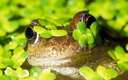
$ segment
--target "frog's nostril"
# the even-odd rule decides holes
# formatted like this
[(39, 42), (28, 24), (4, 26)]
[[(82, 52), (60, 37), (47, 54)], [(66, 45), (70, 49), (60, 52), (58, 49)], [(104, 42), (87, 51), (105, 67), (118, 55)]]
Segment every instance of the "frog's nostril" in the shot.
[(25, 34), (26, 38), (30, 39), (29, 40), (33, 38), (35, 36), (35, 32), (31, 29), (33, 28), (27, 27)]

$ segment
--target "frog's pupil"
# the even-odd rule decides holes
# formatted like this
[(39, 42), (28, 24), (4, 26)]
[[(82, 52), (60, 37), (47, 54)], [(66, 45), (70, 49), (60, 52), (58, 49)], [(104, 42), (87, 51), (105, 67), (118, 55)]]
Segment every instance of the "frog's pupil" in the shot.
[(29, 26), (26, 30), (25, 36), (29, 39), (33, 38), (34, 34), (33, 30), (32, 30)]
[(87, 27), (89, 27), (92, 23), (96, 21), (96, 19), (92, 16), (91, 15), (88, 19), (87, 23)]

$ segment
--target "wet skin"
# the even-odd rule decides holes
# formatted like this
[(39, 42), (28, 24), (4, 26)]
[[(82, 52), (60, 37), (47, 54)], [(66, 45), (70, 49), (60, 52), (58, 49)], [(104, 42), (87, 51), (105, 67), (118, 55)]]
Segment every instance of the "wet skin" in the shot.
[[(39, 66), (43, 68), (48, 68), (55, 72), (57, 76), (57, 79), (55, 80), (84, 80), (84, 78), (83, 77), (79, 75), (78, 70), (81, 66), (86, 65), (92, 67), (94, 70), (97, 66), (98, 65), (102, 65), (106, 67), (115, 67), (115, 62), (108, 56), (107, 52), (109, 49), (113, 49), (118, 44), (114, 42), (106, 42), (102, 34), (102, 42), (101, 44), (97, 44), (95, 47), (90, 49), (88, 46), (80, 46), (79, 43), (72, 38), (72, 33), (75, 28), (76, 30), (76, 26), (79, 21), (84, 21), (89, 29), (90, 24), (97, 20), (91, 15), (87, 13), (89, 12), (83, 11), (81, 11), (75, 15), (68, 26), (64, 28), (64, 29), (68, 31), (68, 35), (67, 36), (57, 37), (53, 37), (49, 39), (46, 39), (41, 37), (36, 33), (32, 31), (33, 27), (38, 25), (41, 26), (41, 24), (36, 20), (32, 21), (32, 22), (26, 30), (26, 36), (28, 39), (25, 49), (30, 51), (30, 55), (28, 58), (28, 63), (33, 66)], [(101, 35), (101, 33), (98, 34)]]

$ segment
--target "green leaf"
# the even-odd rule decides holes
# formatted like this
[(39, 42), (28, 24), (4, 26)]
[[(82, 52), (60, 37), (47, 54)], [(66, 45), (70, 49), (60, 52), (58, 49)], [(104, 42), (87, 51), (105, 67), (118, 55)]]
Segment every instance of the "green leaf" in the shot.
[(6, 68), (8, 66), (0, 62), (0, 69)]
[[(80, 74), (84, 77), (91, 77), (91, 74), (95, 73), (94, 72), (91, 68), (87, 66), (84, 66), (79, 69)], [(89, 73), (88, 74), (88, 72), (89, 72)]]
[(120, 46), (116, 46), (114, 53), (117, 58), (118, 60), (119, 58), (119, 60), (124, 58), (125, 54), (125, 53), (124, 49)]
[(120, 46), (116, 46), (115, 50), (116, 52), (124, 54), (125, 53), (124, 49)]
[(41, 74), (42, 70), (40, 67), (34, 66), (36, 67), (32, 67), (30, 70), (30, 75), (34, 76), (38, 76), (40, 72)]
[(93, 43), (94, 44), (88, 44), (88, 45), (90, 49), (95, 47), (97, 45)]
[(88, 44), (93, 44), (95, 42), (94, 38), (92, 34), (87, 34), (88, 42)]
[(24, 78), (29, 76), (29, 74), (28, 70), (23, 69), (21, 68), (17, 68), (16, 73), (16, 75), (20, 78)]
[(14, 63), (13, 68), (17, 68), (21, 66), (25, 61), (25, 59), (21, 59), (14, 61)]
[(11, 33), (12, 32), (16, 30), (19, 26), (19, 25), (18, 21), (14, 20), (15, 21), (7, 21), (5, 25), (4, 26), (4, 30), (6, 30), (6, 31)]
[(15, 42), (10, 42), (10, 43), (5, 45), (4, 48), (4, 50), (8, 50), (15, 49), (16, 48), (18, 44)]
[(3, 55), (1, 55), (5, 58), (10, 58), (12, 56), (12, 52), (10, 51), (5, 51)]
[(53, 73), (49, 71), (51, 70), (48, 69), (46, 69), (42, 71), (39, 77), (40, 80), (54, 80), (56, 77), (57, 76)]
[(0, 75), (0, 79), (3, 80), (11, 80), (11, 78), (10, 77), (6, 75), (2, 75), (1, 77)]
[(29, 55), (29, 51), (26, 51), (20, 55), (19, 59), (26, 59)]
[(109, 80), (116, 77), (118, 74), (119, 73), (115, 70), (111, 68), (106, 69), (106, 68), (102, 66), (98, 66), (96, 70), (99, 75), (106, 80)]
[(5, 30), (0, 28), (0, 37), (2, 37), (6, 35), (6, 31)]
[(126, 49), (128, 52), (128, 44), (126, 44)]
[(0, 57), (2, 55), (4, 51), (2, 45), (0, 45)]
[(103, 80), (102, 77), (98, 76), (100, 75), (98, 74), (91, 69), (91, 68), (87, 66), (84, 66), (79, 69), (80, 74), (88, 80)]
[(79, 31), (83, 34), (87, 33), (86, 32), (87, 27), (85, 23), (83, 22), (78, 22), (77, 27)]
[(7, 67), (5, 71), (4, 71), (6, 75), (11, 76), (16, 76), (15, 72), (11, 67)]
[(13, 56), (11, 58), (13, 61), (17, 61), (19, 58), (24, 52), (24, 51), (23, 47), (17, 47), (13, 52)]
[(1, 69), (0, 71), (0, 76), (4, 75), (3, 74), (3, 71)]
[(110, 68), (105, 71), (106, 75), (106, 76), (105, 80), (109, 80), (118, 76), (118, 72), (115, 70), (111, 68)]
[(7, 66), (8, 65), (4, 64), (4, 58), (0, 56), (0, 69), (6, 68)]
[(107, 70), (102, 66), (98, 66), (96, 70), (96, 71), (100, 76), (104, 78), (105, 74), (105, 70)]
[(86, 46), (87, 42), (87, 36), (85, 35), (81, 35), (79, 40), (79, 44), (82, 46)]
[(117, 65), (119, 69), (123, 70), (124, 71), (128, 70), (128, 61), (118, 61)]
[(46, 20), (40, 19), (38, 19), (38, 21), (42, 26), (46, 26), (47, 24)]
[(74, 30), (72, 34), (73, 39), (77, 41), (78, 41), (81, 35), (82, 35), (78, 30)]
[(47, 29), (56, 30), (57, 30), (56, 26), (52, 24), (48, 24), (45, 26)]
[(110, 55), (112, 59), (117, 60), (118, 60), (116, 56), (115, 55), (113, 50), (108, 50), (109, 57)]
[(34, 28), (33, 28), (35, 32), (39, 33), (37, 34), (42, 34), (45, 30), (46, 32), (46, 29), (40, 26), (34, 26)]
[(99, 23), (95, 21), (95, 22), (92, 23), (90, 27), (91, 30), (94, 36), (96, 37), (96, 35), (98, 35), (100, 29), (98, 24)]
[(50, 31), (53, 37), (54, 36), (58, 36), (56, 37), (62, 36), (66, 36), (68, 34), (66, 30), (52, 30)]
[(39, 79), (33, 76), (28, 76), (30, 77), (20, 78), (17, 80), (39, 80)]
[(46, 38), (51, 38), (52, 36), (51, 32), (49, 31), (45, 31), (41, 34), (40, 35), (41, 37)]
[(4, 58), (3, 60), (3, 64), (7, 65), (8, 66), (13, 66), (14, 62), (9, 58)]

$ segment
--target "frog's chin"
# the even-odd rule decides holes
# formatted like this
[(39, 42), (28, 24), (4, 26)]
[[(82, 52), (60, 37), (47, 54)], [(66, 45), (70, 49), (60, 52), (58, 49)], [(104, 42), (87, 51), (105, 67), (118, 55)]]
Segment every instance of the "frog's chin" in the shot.
[(39, 66), (44, 67), (42, 66), (46, 67), (57, 66), (64, 66), (72, 62), (73, 61), (69, 58), (65, 59), (58, 59), (51, 57), (53, 58), (48, 57), (50, 58), (43, 58), (39, 57), (41, 58), (37, 58), (30, 56), (32, 57), (28, 57), (28, 63), (33, 66)]

